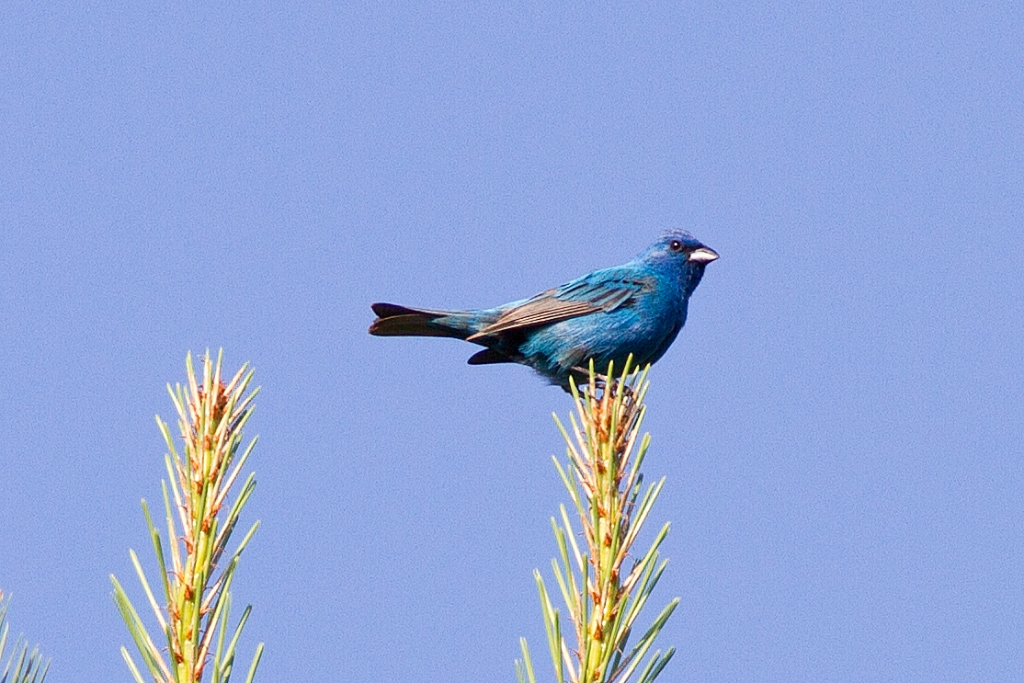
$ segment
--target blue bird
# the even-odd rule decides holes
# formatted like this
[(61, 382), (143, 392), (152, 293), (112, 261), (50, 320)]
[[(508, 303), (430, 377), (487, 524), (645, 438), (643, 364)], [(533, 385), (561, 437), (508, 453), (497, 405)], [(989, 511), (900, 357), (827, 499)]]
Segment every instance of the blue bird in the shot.
[(570, 374), (578, 381), (587, 376), (588, 361), (593, 358), (596, 369), (606, 368), (610, 360), (620, 369), (631, 352), (638, 367), (657, 361), (669, 347), (686, 321), (688, 300), (702, 278), (706, 265), (720, 256), (684, 230), (672, 230), (631, 261), (623, 265), (596, 271), (531, 297), (489, 309), (455, 311), (418, 309), (386, 303), (371, 304), (377, 317), (369, 327), (369, 334), (381, 336), (430, 336), (458, 338), (486, 347), (469, 358), (468, 364), (519, 363), (530, 367), (554, 383), (568, 390)]

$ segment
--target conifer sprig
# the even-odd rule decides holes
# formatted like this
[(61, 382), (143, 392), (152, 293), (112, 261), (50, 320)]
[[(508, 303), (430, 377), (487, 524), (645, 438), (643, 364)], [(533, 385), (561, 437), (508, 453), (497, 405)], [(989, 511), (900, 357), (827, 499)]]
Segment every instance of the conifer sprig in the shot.
[[(252, 608), (247, 605), (233, 630), (228, 626), (232, 599), (230, 589), (241, 554), (260, 524), (254, 523), (233, 550), (227, 547), (242, 510), (255, 488), (254, 472), (247, 476), (233, 502), (227, 499), (257, 441), (255, 437), (239, 454), (243, 436), (242, 431), (252, 413), (257, 388), (247, 394), (254, 372), (245, 365), (225, 384), (221, 375), (223, 351), (214, 363), (208, 354), (203, 358), (202, 378), (197, 378), (190, 353), (186, 360), (188, 383), (168, 389), (177, 412), (184, 453), (178, 451), (168, 425), (157, 416), (157, 422), (168, 447), (165, 462), (168, 477), (163, 486), (169, 557), (144, 499), (142, 507), (157, 560), (163, 601), (159, 603), (133, 549), (129, 553), (148, 603), (159, 625), (163, 646), (158, 646), (117, 579), (112, 575), (114, 599), (152, 679), (160, 683), (199, 683), (208, 670), (212, 683), (230, 683), (238, 640)], [(137, 683), (144, 683), (142, 672), (126, 648), (121, 652)], [(263, 643), (258, 644), (245, 681), (251, 683), (263, 650)]]
[(9, 625), (5, 619), (10, 602), (10, 598), (4, 596), (4, 591), (0, 589), (0, 683), (43, 683), (50, 665), (50, 661), (43, 658), (38, 646), (33, 647), (30, 651), (26, 640), (19, 636), (14, 642), (12, 650), (4, 663), (5, 653), (9, 632)]
[[(562, 632), (562, 613), (555, 607), (539, 570), (534, 572), (557, 683), (624, 683), (637, 673), (639, 683), (654, 682), (674, 654), (674, 648), (650, 653), (655, 639), (678, 604), (678, 597), (666, 605), (631, 649), (627, 644), (640, 614), (668, 563), (660, 559), (659, 548), (670, 528), (664, 524), (643, 556), (635, 557), (631, 550), (664, 484), (664, 478), (645, 488), (641, 468), (650, 441), (649, 435), (639, 436), (648, 384), (646, 368), (641, 374), (631, 367), (631, 358), (618, 378), (611, 363), (605, 378), (596, 375), (591, 361), (588, 383), (581, 392), (573, 380), (571, 384), (577, 415), (570, 415), (570, 431), (554, 416), (567, 445), (567, 463), (554, 462), (575, 510), (580, 533), (575, 533), (571, 514), (561, 505), (559, 519), (551, 518), (559, 555), (551, 564), (576, 645), (571, 649)], [(515, 663), (519, 683), (537, 683), (525, 638), (520, 640), (523, 658)]]

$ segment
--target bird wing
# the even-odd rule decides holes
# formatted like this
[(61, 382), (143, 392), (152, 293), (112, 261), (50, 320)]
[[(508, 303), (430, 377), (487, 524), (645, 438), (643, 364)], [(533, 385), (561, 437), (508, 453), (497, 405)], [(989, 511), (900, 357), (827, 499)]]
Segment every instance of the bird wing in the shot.
[(598, 312), (611, 312), (628, 303), (634, 295), (653, 286), (648, 279), (624, 274), (616, 275), (609, 271), (599, 271), (551, 290), (543, 292), (503, 312), (494, 322), (468, 338), (469, 341), (511, 330), (535, 327), (554, 323)]

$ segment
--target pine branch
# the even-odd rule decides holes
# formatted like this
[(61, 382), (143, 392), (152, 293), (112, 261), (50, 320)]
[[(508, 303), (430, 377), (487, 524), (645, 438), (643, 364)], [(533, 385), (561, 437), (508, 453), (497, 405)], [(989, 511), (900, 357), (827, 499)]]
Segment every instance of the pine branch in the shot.
[[(242, 509), (255, 488), (254, 474), (248, 475), (234, 501), (228, 504), (228, 495), (254, 447), (255, 439), (239, 454), (244, 428), (253, 411), (253, 400), (259, 389), (248, 391), (254, 373), (245, 364), (227, 384), (221, 379), (222, 350), (214, 363), (208, 354), (203, 358), (202, 377), (195, 376), (191, 354), (186, 358), (187, 386), (167, 387), (178, 415), (178, 424), (184, 448), (180, 453), (166, 423), (156, 417), (168, 449), (165, 461), (168, 478), (163, 483), (167, 536), (166, 544), (152, 521), (147, 503), (141, 502), (159, 568), (159, 584), (163, 593), (163, 604), (159, 604), (134, 550), (129, 553), (147, 600), (159, 626), (155, 640), (119, 582), (113, 575), (114, 598), (151, 678), (158, 683), (199, 683), (209, 668), (213, 683), (229, 683), (239, 637), (252, 607), (246, 606), (234, 630), (228, 627), (231, 602), (230, 587), (242, 553), (258, 527), (257, 521), (233, 549), (228, 546)], [(126, 648), (121, 651), (136, 681), (143, 683), (142, 673)], [(263, 650), (263, 643), (259, 644), (245, 680), (252, 680)], [(170, 552), (168, 566), (165, 546)]]
[[(576, 644), (573, 650), (564, 638), (560, 610), (556, 609), (539, 572), (535, 573), (557, 683), (625, 683), (639, 670), (639, 683), (652, 683), (674, 654), (674, 649), (648, 655), (654, 641), (679, 602), (672, 599), (631, 649), (626, 647), (640, 611), (645, 606), (668, 561), (660, 560), (659, 548), (670, 528), (666, 522), (646, 552), (637, 557), (632, 549), (664, 484), (664, 479), (645, 487), (640, 469), (649, 444), (649, 435), (638, 438), (645, 409), (643, 402), (648, 386), (646, 368), (642, 373), (630, 368), (631, 357), (618, 378), (611, 363), (606, 377), (596, 375), (591, 361), (589, 383), (581, 390), (570, 380), (577, 414), (570, 416), (570, 430), (554, 417), (567, 445), (567, 459), (564, 464), (555, 459), (555, 466), (572, 502), (576, 523), (562, 505), (559, 520), (551, 520), (560, 554), (551, 562)], [(535, 680), (525, 638), (521, 642), (524, 658), (515, 663), (520, 682)]]

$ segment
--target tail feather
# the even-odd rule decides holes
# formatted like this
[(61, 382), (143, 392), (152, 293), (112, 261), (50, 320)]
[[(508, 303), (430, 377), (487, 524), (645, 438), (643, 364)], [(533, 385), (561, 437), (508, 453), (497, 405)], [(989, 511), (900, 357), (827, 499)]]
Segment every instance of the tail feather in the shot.
[(473, 331), (466, 325), (454, 326), (442, 323), (434, 323), (439, 319), (458, 316), (458, 313), (451, 311), (416, 309), (388, 303), (375, 303), (370, 307), (378, 317), (369, 327), (369, 333), (378, 336), (420, 336), (451, 337), (465, 340)]

